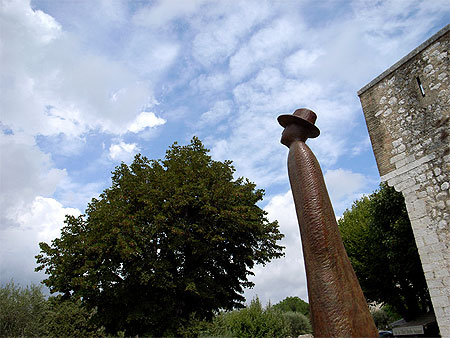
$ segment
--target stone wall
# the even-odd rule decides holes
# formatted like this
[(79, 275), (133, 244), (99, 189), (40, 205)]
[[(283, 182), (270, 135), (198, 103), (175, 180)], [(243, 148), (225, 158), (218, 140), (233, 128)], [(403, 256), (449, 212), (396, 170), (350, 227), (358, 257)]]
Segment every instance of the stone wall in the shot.
[(449, 24), (358, 92), (364, 113), (381, 179), (403, 193), (436, 316), (442, 337), (450, 337), (450, 199), (449, 192), (450, 170), (450, 97)]

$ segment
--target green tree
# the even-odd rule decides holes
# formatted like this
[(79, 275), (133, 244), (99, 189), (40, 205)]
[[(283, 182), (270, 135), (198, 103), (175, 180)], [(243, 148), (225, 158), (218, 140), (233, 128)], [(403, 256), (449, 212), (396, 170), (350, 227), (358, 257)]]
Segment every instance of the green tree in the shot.
[(309, 316), (309, 304), (298, 297), (286, 297), (285, 299), (274, 305), (274, 309), (275, 308), (283, 312), (298, 312), (306, 316)]
[(431, 302), (411, 226), (407, 213), (403, 195), (385, 184), (381, 184), (378, 191), (355, 202), (350, 210), (345, 210), (343, 217), (338, 221), (344, 245), (367, 300), (391, 305), (393, 309), (407, 320), (427, 311), (431, 306)]
[(137, 154), (131, 166), (121, 163), (112, 174), (112, 186), (89, 204), (84, 215), (77, 217), (67, 216), (60, 237), (53, 240), (50, 244), (40, 243), (41, 254), (37, 256), (38, 270), (45, 270), (49, 277), (42, 282), (53, 292), (60, 292), (64, 299), (79, 298), (88, 309), (98, 309), (93, 318), (106, 327), (107, 332), (112, 334), (125, 329), (127, 335), (146, 334), (159, 336), (180, 334), (177, 330), (185, 328), (191, 317), (211, 319), (215, 310), (241, 306), (243, 288), (254, 285), (248, 278), (255, 263), (263, 264), (282, 255), (282, 247), (276, 244), (283, 236), (279, 231), (277, 222), (268, 222), (265, 211), (256, 205), (263, 198), (263, 191), (247, 180), (233, 177), (234, 169), (230, 161), (221, 162), (212, 160), (200, 140), (194, 137), (189, 145), (180, 146), (175, 143), (167, 152), (164, 160), (151, 160)]
[(40, 287), (35, 285), (28, 286), (24, 288), (11, 282), (5, 285), (0, 288), (0, 337), (6, 337), (29, 336), (40, 336), (44, 334), (43, 327), (48, 306)]

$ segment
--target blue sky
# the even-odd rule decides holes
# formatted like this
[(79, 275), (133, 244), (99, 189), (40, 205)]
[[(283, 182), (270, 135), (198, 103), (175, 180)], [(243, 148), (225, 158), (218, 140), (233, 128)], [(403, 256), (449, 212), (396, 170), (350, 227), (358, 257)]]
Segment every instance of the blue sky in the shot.
[(82, 214), (90, 200), (110, 185), (110, 172), (122, 161), (129, 163), (137, 151), (150, 158), (162, 158), (169, 145), (176, 141), (184, 145), (196, 134), (210, 150), (214, 160), (233, 160), (238, 176), (245, 176), (267, 192), (262, 204), (272, 220), (277, 219), (285, 236), (286, 257), (254, 269), (255, 288), (244, 293), (248, 301), (257, 294), (262, 301), (275, 303), (290, 295), (307, 299), (306, 283), (298, 227), (288, 182), (286, 166), (287, 149), (279, 143), (282, 130), (275, 118), (304, 106), (317, 112), (321, 137), (307, 141), (320, 162), (337, 217), (359, 197), (376, 189), (379, 178), (357, 92), (362, 87), (444, 26), (450, 22), (450, 4), (447, 0), (419, 1), (412, 0), (380, 1), (314, 1), (217, 0), (161, 1), (82, 0), (50, 1), (3, 0), (0, 7), (1, 61), (0, 124), (1, 185), (0, 198), (0, 283), (13, 280), (24, 285), (42, 280), (43, 274), (34, 272), (38, 241), (48, 242), (58, 236), (65, 214)]

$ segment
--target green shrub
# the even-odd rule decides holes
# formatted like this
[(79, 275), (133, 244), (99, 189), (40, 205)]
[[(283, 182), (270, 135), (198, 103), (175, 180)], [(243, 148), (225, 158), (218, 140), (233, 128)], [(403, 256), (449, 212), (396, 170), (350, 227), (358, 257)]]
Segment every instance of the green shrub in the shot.
[(312, 328), (309, 320), (306, 316), (299, 312), (296, 312), (291, 311), (283, 313), (283, 316), (287, 322), (290, 330), (290, 336), (292, 337), (296, 337), (300, 335), (305, 334), (312, 333)]
[(371, 314), (377, 328), (381, 330), (382, 329), (386, 329), (390, 328), (390, 324), (395, 321), (401, 319), (401, 316), (396, 313), (391, 306), (387, 305), (385, 305), (379, 309), (375, 309), (371, 310)]
[(25, 288), (15, 284), (12, 282), (0, 287), (0, 337), (35, 336), (41, 336), (43, 333), (43, 325), (48, 306), (40, 287), (35, 285), (28, 286)]
[(211, 325), (210, 329), (203, 333), (201, 337), (230, 337), (245, 338), (284, 337), (288, 336), (290, 331), (288, 322), (284, 317), (282, 313), (270, 306), (263, 308), (258, 298), (252, 300), (249, 306), (240, 310), (236, 310), (222, 313), (215, 317)]
[(59, 296), (57, 297), (51, 297), (48, 302), (49, 304), (49, 309), (45, 318), (45, 334), (52, 337), (104, 337), (104, 328), (96, 325), (92, 322), (92, 318), (95, 313), (95, 310), (87, 310), (82, 304), (80, 300), (64, 300)]

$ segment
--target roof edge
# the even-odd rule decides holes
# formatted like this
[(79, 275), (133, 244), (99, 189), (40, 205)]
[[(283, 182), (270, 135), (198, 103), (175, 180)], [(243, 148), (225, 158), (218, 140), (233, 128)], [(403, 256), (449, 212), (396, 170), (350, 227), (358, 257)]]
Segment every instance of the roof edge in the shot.
[(450, 24), (448, 24), (424, 42), (394, 64), (371, 81), (357, 92), (358, 96), (359, 96), (373, 86), (379, 82), (388, 75), (393, 72), (397, 69), (402, 65), (418, 54), (427, 47), (433, 43), (447, 33), (450, 29)]

